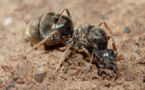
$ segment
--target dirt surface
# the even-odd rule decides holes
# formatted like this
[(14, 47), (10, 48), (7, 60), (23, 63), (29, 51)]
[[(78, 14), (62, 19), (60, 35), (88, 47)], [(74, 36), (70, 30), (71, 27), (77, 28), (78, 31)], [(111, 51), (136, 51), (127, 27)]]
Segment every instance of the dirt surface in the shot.
[[(2, 90), (6, 89), (7, 90), (13, 89), (11, 90), (29, 90), (27, 89), (36, 90), (54, 90), (52, 89), (61, 90), (96, 90), (94, 89), (101, 90), (99, 89), (106, 90), (145, 90), (145, 22), (145, 11), (144, 13), (145, 5), (145, 0), (70, 0), (21, 0), (0, 0), (1, 12), (0, 17), (0, 89)], [(74, 23), (75, 29), (81, 25), (87, 23), (91, 24), (96, 25), (102, 20), (107, 20), (112, 32), (117, 35), (113, 36), (115, 40), (119, 53), (119, 57), (123, 57), (125, 59), (123, 61), (117, 62), (118, 72), (116, 75), (111, 71), (107, 70), (109, 77), (101, 76), (98, 75), (98, 69), (95, 64), (92, 64), (90, 69), (88, 73), (84, 74), (83, 71), (89, 63), (87, 56), (80, 53), (73, 52), (66, 60), (63, 64), (61, 68), (56, 74), (54, 80), (51, 76), (58, 62), (64, 51), (59, 49), (60, 47), (50, 50), (43, 50), (43, 46), (34, 51), (30, 54), (25, 57), (23, 56), (15, 56), (25, 53), (32, 48), (30, 42), (26, 41), (25, 36), (25, 31), (26, 27), (30, 20), (39, 15), (45, 12), (51, 12), (49, 11), (60, 12), (62, 8), (67, 8), (70, 10), (72, 17)], [(112, 48), (111, 45), (111, 41), (109, 41), (108, 48)], [(102, 27), (109, 34), (106, 29), (102, 25)]]

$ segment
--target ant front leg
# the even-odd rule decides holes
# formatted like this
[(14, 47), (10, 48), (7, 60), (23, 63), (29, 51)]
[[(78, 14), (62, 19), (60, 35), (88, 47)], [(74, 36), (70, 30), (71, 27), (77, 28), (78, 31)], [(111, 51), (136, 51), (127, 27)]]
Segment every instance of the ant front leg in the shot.
[(49, 36), (37, 44), (30, 50), (25, 54), (28, 54), (32, 52), (32, 51), (41, 45), (45, 44), (45, 42), (46, 44), (48, 40), (55, 34), (57, 34), (60, 39), (60, 42), (65, 45), (66, 43), (66, 42), (63, 38), (58, 30), (53, 31), (52, 34), (51, 32)]
[(94, 50), (91, 56), (90, 61), (90, 62), (87, 69), (85, 73), (87, 73), (89, 70), (91, 66), (92, 61), (95, 53), (95, 52)]
[(91, 55), (87, 49), (83, 46), (81, 46), (81, 47), (85, 53), (89, 56), (90, 59), (91, 57)]
[(99, 65), (98, 75), (102, 76), (101, 75), (105, 72), (104, 71), (103, 69), (106, 67), (103, 65)]
[(111, 66), (115, 74), (117, 73), (118, 69), (116, 66), (117, 65), (111, 64)]
[(65, 8), (61, 10), (60, 14), (62, 15), (65, 10), (67, 14), (70, 18), (72, 18), (70, 13), (68, 9), (66, 8)]
[(67, 56), (68, 51), (71, 47), (72, 46), (68, 46), (64, 53), (63, 54), (63, 55), (59, 61), (59, 63), (58, 63), (56, 68), (54, 72), (53, 71), (53, 75), (57, 72), (64, 61), (66, 56)]

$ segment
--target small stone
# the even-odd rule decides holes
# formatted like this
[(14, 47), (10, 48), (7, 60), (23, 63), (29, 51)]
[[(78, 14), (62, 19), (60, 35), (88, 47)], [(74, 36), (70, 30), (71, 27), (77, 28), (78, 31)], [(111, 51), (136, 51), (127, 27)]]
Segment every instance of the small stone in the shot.
[(126, 79), (128, 81), (134, 81), (135, 79), (135, 77), (129, 76), (127, 76)]
[(26, 82), (24, 81), (23, 80), (19, 78), (16, 82), (18, 84), (24, 84)]
[(78, 66), (82, 65), (80, 64), (82, 63), (78, 62)]
[(52, 81), (52, 77), (50, 77), (49, 76), (48, 81)]
[(4, 21), (3, 25), (6, 26), (10, 25), (12, 22), (12, 18), (8, 18)]
[(10, 85), (4, 88), (7, 90), (9, 90), (9, 88), (16, 87), (14, 85)]
[(39, 73), (44, 73), (45, 71), (44, 67), (39, 67), (38, 70)]
[(65, 73), (67, 73), (68, 70), (67, 69), (63, 69), (61, 70)]
[(40, 74), (36, 74), (34, 78), (38, 83), (42, 83), (45, 77), (47, 76), (46, 73), (42, 73)]
[(129, 27), (125, 27), (124, 32), (129, 34), (131, 31)]
[(104, 20), (106, 20), (107, 19), (106, 15), (102, 15), (101, 19)]
[(137, 50), (134, 51), (139, 55), (140, 55), (140, 52), (138, 48)]
[(23, 59), (27, 59), (27, 57), (26, 56), (22, 56)]

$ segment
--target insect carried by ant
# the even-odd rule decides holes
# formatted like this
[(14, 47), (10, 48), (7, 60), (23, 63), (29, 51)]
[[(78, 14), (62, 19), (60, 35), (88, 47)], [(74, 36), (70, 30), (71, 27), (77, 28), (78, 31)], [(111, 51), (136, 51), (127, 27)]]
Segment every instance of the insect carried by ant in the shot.
[[(73, 31), (74, 31), (73, 26), (73, 22), (72, 22), (70, 13), (68, 9), (64, 9), (59, 13), (57, 14), (53, 12), (46, 13), (41, 15), (37, 17), (29, 23), (26, 29), (26, 33), (27, 39), (33, 44), (37, 44), (28, 52), (26, 53), (28, 54), (36, 48), (40, 46), (40, 45), (51, 46), (56, 44), (61, 43), (65, 45), (66, 45), (66, 40), (67, 40), (72, 37)], [(62, 15), (65, 10), (68, 16)]]
[[(72, 22), (70, 13), (68, 9), (63, 9), (60, 14), (55, 14), (54, 12), (50, 12), (37, 17), (29, 23), (29, 24), (26, 30), (26, 34), (31, 43), (36, 44), (32, 49), (27, 52), (27, 54), (28, 54), (41, 45), (51, 46), (56, 44), (61, 43), (67, 46), (67, 48), (65, 51), (58, 64), (55, 71), (53, 73), (57, 72), (57, 71), (60, 67), (64, 61), (67, 54), (68, 50), (72, 49), (74, 50), (78, 50), (82, 49), (89, 57), (91, 60), (89, 61), (92, 61), (92, 59), (94, 56), (94, 54), (98, 57), (97, 62), (98, 60), (99, 70), (99, 74), (101, 75), (103, 71), (104, 68), (109, 68), (113, 66), (114, 67), (114, 72), (117, 72), (117, 68), (111, 64), (110, 63), (110, 57), (113, 55), (115, 55), (114, 60), (117, 56), (117, 51), (116, 46), (114, 42), (113, 40), (113, 43), (112, 42), (114, 54), (111, 54), (109, 49), (107, 49), (108, 41), (110, 38), (114, 39), (110, 36), (107, 36), (105, 31), (103, 29), (99, 28), (103, 23), (108, 30), (111, 34), (111, 31), (106, 22), (107, 21), (103, 21), (99, 23), (97, 27), (93, 25), (87, 24), (83, 25), (76, 30), (74, 32), (73, 22)], [(63, 15), (61, 14), (65, 11), (66, 11), (68, 16)], [(108, 61), (108, 59), (106, 60), (105, 54), (109, 59)], [(108, 66), (104, 66), (107, 64)]]

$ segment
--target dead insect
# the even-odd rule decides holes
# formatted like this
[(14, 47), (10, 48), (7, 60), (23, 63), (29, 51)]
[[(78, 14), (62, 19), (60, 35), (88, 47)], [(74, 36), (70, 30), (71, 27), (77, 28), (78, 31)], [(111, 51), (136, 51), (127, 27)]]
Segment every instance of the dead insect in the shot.
[[(94, 54), (93, 50), (94, 51), (95, 50), (99, 51), (103, 50), (107, 50), (108, 41), (111, 37), (112, 39), (112, 36), (107, 36), (105, 31), (103, 29), (99, 28), (103, 23), (105, 26), (111, 34), (112, 34), (110, 29), (107, 24), (106, 21), (102, 21), (102, 23), (101, 21), (97, 27), (93, 25), (87, 24), (83, 25), (76, 30), (74, 31), (72, 39), (71, 39), (67, 42), (68, 47), (64, 53), (61, 59), (60, 60), (59, 64), (57, 66), (55, 72), (54, 70), (54, 74), (60, 67), (60, 66), (63, 62), (66, 56), (67, 51), (72, 48), (73, 49), (78, 50), (82, 49), (89, 57), (90, 58), (92, 59)], [(114, 40), (113, 41), (112, 46), (113, 44), (113, 48), (115, 51), (116, 56), (115, 59), (117, 56), (117, 51), (116, 46)], [(103, 58), (105, 57), (100, 56)], [(99, 53), (94, 53), (97, 54)], [(91, 59), (90, 61), (92, 61)]]
[[(108, 40), (109, 40), (111, 36), (107, 36), (106, 33), (103, 29), (99, 28), (103, 23), (110, 33), (111, 33), (110, 29), (105, 21), (100, 22), (98, 26), (97, 27), (93, 25), (87, 24), (83, 25), (80, 27), (75, 31), (73, 31), (73, 22), (72, 22), (70, 13), (68, 9), (63, 9), (60, 14), (55, 14), (54, 12), (50, 12), (37, 17), (29, 23), (29, 24), (26, 30), (26, 34), (28, 38), (32, 44), (36, 44), (31, 50), (26, 53), (28, 54), (33, 50), (41, 45), (51, 46), (56, 44), (61, 43), (65, 45), (67, 45), (67, 49), (66, 49), (57, 66), (55, 71), (52, 73), (54, 73), (59, 69), (65, 58), (69, 49), (77, 50), (81, 50), (82, 49), (91, 59), (93, 54), (93, 51), (96, 50), (100, 51), (103, 50), (107, 50)], [(117, 51), (114, 41), (112, 44), (114, 49), (116, 52), (116, 58), (117, 56)], [(61, 14), (65, 11), (66, 11), (68, 16), (65, 16)], [(101, 65), (103, 64), (101, 63), (106, 63), (105, 61), (101, 62), (100, 63), (101, 59), (100, 59), (98, 64)], [(100, 74), (102, 70), (102, 68), (107, 68), (109, 67), (105, 66), (100, 69)], [(100, 54), (96, 51), (95, 53), (96, 54)], [(104, 59), (104, 58), (103, 56), (99, 56)]]
[[(54, 45), (60, 43), (64, 44), (65, 46), (66, 42), (65, 40), (67, 40), (72, 37), (73, 31), (73, 22), (72, 22), (70, 13), (68, 9), (64, 9), (59, 13), (57, 14), (53, 12), (46, 13), (41, 15), (37, 17), (29, 23), (27, 29), (26, 27), (26, 31), (27, 39), (33, 44), (38, 44), (36, 45), (29, 51), (26, 53), (28, 54), (33, 50), (41, 45), (49, 46)], [(65, 10), (68, 16), (62, 15)]]

